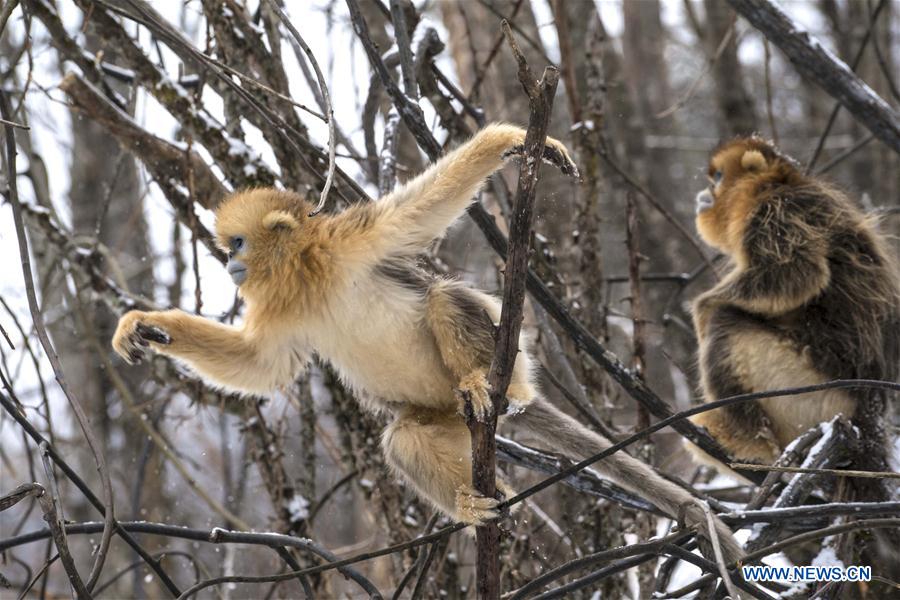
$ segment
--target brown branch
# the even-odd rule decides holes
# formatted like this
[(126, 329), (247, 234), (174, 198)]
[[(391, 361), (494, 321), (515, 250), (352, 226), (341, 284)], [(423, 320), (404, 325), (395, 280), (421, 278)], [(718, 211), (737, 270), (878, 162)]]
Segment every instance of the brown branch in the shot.
[[(410, 37), (410, 28), (407, 22), (406, 10), (410, 0), (390, 0), (390, 15), (394, 30), (394, 35), (400, 58), (401, 74), (406, 95), (414, 101), (419, 99), (416, 79), (414, 71), (414, 63)], [(415, 7), (410, 7), (413, 14), (415, 13)]]
[(893, 515), (900, 514), (900, 502), (896, 501), (886, 502), (841, 502), (775, 509), (771, 508), (758, 510), (739, 510), (732, 513), (725, 513), (718, 515), (722, 520), (731, 525), (743, 525), (761, 522), (788, 521), (795, 525), (798, 519), (819, 519), (830, 516), (853, 515)]
[(784, 52), (800, 73), (816, 83), (839, 102), (858, 120), (887, 146), (900, 154), (900, 115), (846, 65), (838, 60), (802, 27), (793, 21), (777, 7), (767, 0), (727, 0), (731, 6)]
[[(554, 96), (560, 75), (555, 67), (546, 67), (540, 81), (536, 81), (512, 34), (508, 22), (504, 20), (501, 26), (518, 64), (518, 78), (529, 99), (530, 113), (520, 168), (517, 189), (510, 222), (509, 250), (506, 262), (504, 291), (500, 322), (496, 337), (494, 356), (488, 376), (493, 411), (484, 422), (477, 420), (468, 402), (466, 420), (472, 436), (472, 471), (474, 488), (487, 497), (496, 497), (496, 445), (495, 434), (498, 415), (505, 412), (507, 404), (505, 396), (519, 351), (519, 341), (523, 312), (535, 195)], [(500, 592), (499, 569), (499, 529), (496, 523), (490, 523), (477, 529), (476, 584), (479, 598), (498, 599)]]
[[(63, 565), (70, 583), (76, 595), (79, 600), (92, 598), (91, 587), (86, 586), (79, 574), (73, 557), (69, 548), (65, 528), (65, 520), (62, 510), (62, 505), (57, 482), (53, 473), (53, 469), (48, 457), (49, 445), (46, 441), (39, 445), (42, 462), (49, 487), (49, 493), (38, 485), (35, 494), (44, 513), (44, 520), (48, 523), (60, 560)], [(111, 535), (112, 529), (104, 524), (103, 536)], [(105, 555), (108, 549), (108, 538), (101, 548)]]

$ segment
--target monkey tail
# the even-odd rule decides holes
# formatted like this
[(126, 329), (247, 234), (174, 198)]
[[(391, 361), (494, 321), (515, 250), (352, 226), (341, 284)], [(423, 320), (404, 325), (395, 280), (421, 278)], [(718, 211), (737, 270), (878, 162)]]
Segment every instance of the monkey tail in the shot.
[[(608, 477), (630, 491), (648, 499), (664, 512), (674, 518), (683, 517), (685, 525), (698, 531), (700, 549), (708, 559), (715, 561), (705, 504), (685, 490), (661, 477), (647, 465), (621, 450), (594, 464), (592, 468)], [(570, 459), (579, 460), (606, 450), (613, 444), (604, 437), (590, 430), (543, 399), (535, 398), (524, 411), (514, 416), (516, 424), (523, 427)], [(726, 525), (714, 516), (713, 521), (716, 533), (726, 564), (732, 564), (744, 556), (742, 548)]]

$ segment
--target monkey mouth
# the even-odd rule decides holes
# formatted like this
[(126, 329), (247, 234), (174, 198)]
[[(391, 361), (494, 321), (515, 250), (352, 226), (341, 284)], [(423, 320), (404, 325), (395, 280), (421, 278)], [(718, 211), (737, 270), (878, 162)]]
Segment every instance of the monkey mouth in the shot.
[(703, 190), (696, 195), (696, 210), (697, 214), (703, 213), (713, 207), (714, 203), (714, 198), (712, 194), (709, 190)]
[(231, 261), (226, 265), (226, 270), (231, 277), (235, 285), (239, 286), (246, 280), (247, 274), (247, 268), (241, 265)]

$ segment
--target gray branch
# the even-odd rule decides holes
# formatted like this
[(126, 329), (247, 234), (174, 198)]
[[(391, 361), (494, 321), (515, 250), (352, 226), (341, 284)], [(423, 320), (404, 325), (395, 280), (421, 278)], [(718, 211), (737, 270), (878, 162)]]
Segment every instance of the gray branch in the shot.
[(783, 52), (803, 76), (809, 78), (840, 103), (859, 121), (887, 146), (900, 154), (900, 114), (883, 100), (874, 90), (852, 72), (848, 66), (825, 48), (821, 43), (768, 0), (727, 0), (731, 6)]

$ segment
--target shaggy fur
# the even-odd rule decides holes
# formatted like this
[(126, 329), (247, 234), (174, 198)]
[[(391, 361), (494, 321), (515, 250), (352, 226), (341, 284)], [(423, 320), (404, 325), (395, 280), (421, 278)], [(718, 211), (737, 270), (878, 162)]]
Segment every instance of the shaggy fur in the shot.
[[(436, 278), (417, 269), (411, 260), (462, 215), (487, 176), (500, 168), (510, 150), (521, 149), (526, 132), (510, 125), (492, 125), (398, 190), (373, 203), (356, 205), (335, 216), (306, 217), (311, 206), (295, 194), (263, 189), (236, 194), (218, 209), (216, 231), (222, 248), (242, 248), (233, 258), (248, 267), (239, 291), (248, 304), (243, 326), (230, 327), (178, 311), (128, 313), (121, 318), (112, 346), (127, 360), (140, 358), (141, 344), (186, 363), (214, 385), (241, 392), (263, 394), (292, 382), (312, 353), (331, 363), (349, 386), (373, 408), (391, 412), (395, 417), (382, 436), (387, 462), (424, 497), (452, 517), (474, 525), (497, 516), (497, 499), (481, 497), (471, 486), (471, 437), (462, 417), (459, 390), (468, 391), (481, 415), (491, 410), (485, 376), (493, 356), (495, 324), (501, 309), (497, 299), (452, 281)], [(610, 443), (546, 404), (533, 383), (531, 356), (523, 336), (507, 396), (525, 424), (554, 448), (559, 447), (576, 459), (608, 447)], [(596, 465), (622, 485), (646, 497), (673, 516), (685, 509), (687, 523), (709, 536), (700, 502), (627, 454), (617, 453)], [(565, 172), (577, 172), (563, 145), (548, 137), (546, 155)], [(716, 528), (729, 561), (737, 559), (742, 550), (722, 524)], [(150, 326), (157, 336), (144, 334)], [(499, 489), (512, 493), (502, 481)]]
[[(701, 383), (707, 402), (737, 394), (816, 384), (835, 379), (857, 378), (896, 381), (900, 364), (900, 294), (896, 269), (873, 222), (839, 191), (813, 177), (802, 175), (793, 161), (759, 138), (737, 139), (714, 151), (709, 168), (711, 187), (698, 195), (697, 229), (705, 240), (731, 257), (734, 269), (717, 285), (694, 301), (695, 324), (700, 346)], [(737, 460), (771, 463), (793, 439), (811, 427), (840, 413), (852, 418), (862, 433), (856, 468), (881, 471), (889, 470), (884, 429), (885, 391), (860, 389), (826, 391), (727, 407), (695, 416), (693, 422), (706, 428)], [(888, 500), (888, 480), (856, 479), (851, 481), (860, 499)], [(894, 548), (892, 561), (900, 566), (900, 556)], [(709, 458), (690, 445), (702, 459)]]
[[(898, 376), (900, 304), (896, 272), (883, 240), (867, 217), (841, 193), (816, 179), (802, 175), (791, 160), (781, 156), (773, 146), (757, 138), (735, 140), (716, 150), (709, 165), (711, 185), (712, 206), (699, 212), (696, 226), (704, 239), (730, 256), (735, 267), (716, 287), (701, 295), (693, 305), (699, 342), (702, 385), (708, 401), (734, 394), (813, 384), (844, 377), (895, 380)], [(852, 417), (860, 404), (877, 406), (878, 415), (884, 408), (883, 393), (837, 390), (736, 406), (698, 415), (693, 421), (706, 427), (739, 459), (770, 462), (800, 432), (841, 412)], [(881, 447), (882, 439), (872, 439), (870, 451)]]

